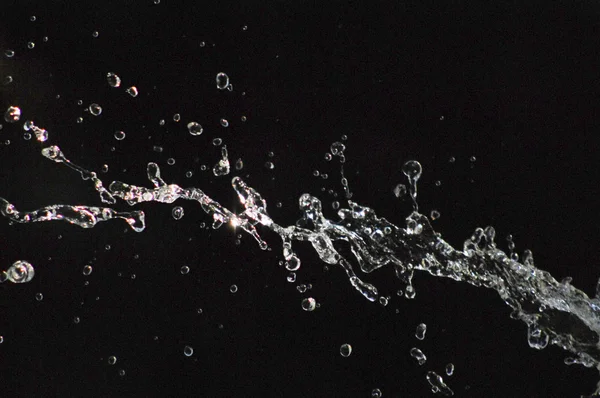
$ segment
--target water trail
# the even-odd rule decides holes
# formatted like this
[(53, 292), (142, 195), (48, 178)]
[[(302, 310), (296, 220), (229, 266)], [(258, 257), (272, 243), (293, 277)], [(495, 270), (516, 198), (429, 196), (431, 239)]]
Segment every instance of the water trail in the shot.
[[(557, 345), (573, 354), (565, 363), (598, 368), (600, 357), (600, 299), (590, 298), (567, 281), (558, 282), (547, 272), (535, 267), (531, 252), (526, 251), (521, 263), (496, 247), (493, 227), (477, 228), (461, 249), (456, 249), (442, 239), (440, 234), (434, 231), (427, 217), (416, 210), (416, 183), (421, 173), (420, 163), (413, 161), (407, 162), (403, 170), (408, 177), (415, 210), (406, 219), (406, 227), (400, 227), (377, 215), (373, 209), (348, 200), (348, 207), (337, 211), (338, 220), (330, 220), (324, 217), (320, 199), (305, 193), (299, 197), (299, 207), (303, 216), (293, 225), (284, 227), (273, 221), (267, 213), (267, 202), (255, 189), (249, 186), (239, 177), (233, 177), (231, 184), (245, 210), (238, 215), (224, 207), (197, 188), (183, 188), (174, 184), (168, 184), (161, 178), (158, 164), (148, 163), (147, 175), (154, 188), (147, 188), (114, 181), (110, 184), (108, 193), (95, 174), (70, 162), (58, 147), (52, 146), (41, 151), (47, 158), (66, 165), (81, 174), (84, 179), (91, 178), (103, 201), (119, 198), (131, 205), (150, 201), (168, 203), (181, 199), (198, 201), (205, 212), (213, 217), (213, 228), (218, 228), (225, 223), (231, 223), (253, 236), (263, 250), (269, 247), (256, 230), (258, 224), (278, 234), (282, 240), (282, 247), (287, 269), (297, 270), (301, 263), (291, 247), (294, 241), (308, 241), (326, 264), (339, 265), (346, 273), (350, 284), (369, 301), (377, 301), (378, 295), (377, 288), (358, 277), (351, 261), (340, 254), (334, 244), (349, 245), (355, 261), (362, 272), (367, 274), (388, 265), (409, 291), (415, 291), (411, 281), (414, 271), (423, 271), (435, 276), (448, 278), (497, 291), (503, 301), (513, 309), (512, 318), (519, 319), (528, 325), (528, 341), (531, 348), (542, 349), (549, 344)], [(93, 227), (97, 222), (123, 217), (135, 231), (141, 231), (145, 225), (143, 212), (120, 213), (108, 208), (60, 205), (49, 206), (30, 212), (19, 212), (8, 201), (1, 199), (1, 213), (12, 221), (23, 223), (56, 220), (63, 220), (84, 228)], [(450, 394), (438, 375), (432, 373), (427, 375), (430, 383), (440, 391)], [(600, 385), (594, 395), (600, 394)]]

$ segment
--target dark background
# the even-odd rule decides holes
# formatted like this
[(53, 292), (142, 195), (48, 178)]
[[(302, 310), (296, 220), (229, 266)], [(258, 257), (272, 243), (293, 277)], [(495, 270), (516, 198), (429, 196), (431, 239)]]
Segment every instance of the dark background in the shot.
[[(329, 188), (342, 197), (338, 163), (323, 160), (332, 142), (348, 135), (346, 172), (355, 200), (399, 225), (410, 212), (410, 203), (393, 197), (394, 185), (406, 182), (400, 168), (407, 159), (418, 159), (425, 169), (419, 185), (419, 206), (425, 214), (436, 208), (442, 215), (433, 225), (456, 248), (478, 227), (495, 226), (501, 248), (511, 233), (519, 251), (531, 248), (537, 265), (559, 279), (572, 275), (574, 285), (593, 296), (598, 275), (598, 124), (600, 52), (600, 6), (591, 1), (547, 2), (361, 2), (191, 2), (146, 0), (131, 2), (10, 1), (2, 6), (0, 48), (15, 50), (14, 58), (0, 57), (0, 79), (11, 74), (14, 83), (0, 86), (0, 109), (16, 104), (24, 111), (20, 124), (4, 124), (0, 134), (0, 195), (24, 211), (55, 203), (102, 205), (90, 182), (39, 155), (40, 144), (22, 139), (22, 122), (31, 119), (49, 131), (51, 144), (60, 146), (71, 161), (98, 172), (106, 162), (105, 185), (114, 179), (149, 187), (144, 168), (149, 161), (158, 162), (166, 182), (198, 187), (230, 209), (240, 210), (229, 178), (239, 174), (268, 200), (270, 216), (284, 226), (298, 219), (297, 200), (304, 191), (321, 197), (329, 218), (335, 218)], [(274, 251), (262, 252), (247, 234), (236, 245), (237, 233), (227, 226), (214, 231), (206, 214), (194, 203), (155, 204), (137, 206), (146, 212), (147, 231), (135, 234), (120, 219), (86, 230), (60, 222), (13, 226), (0, 219), (0, 265), (4, 269), (18, 259), (31, 261), (37, 273), (28, 285), (0, 284), (0, 383), (2, 396), (178, 396), (369, 397), (376, 387), (387, 397), (431, 397), (425, 374), (429, 369), (441, 374), (449, 361), (457, 366), (454, 377), (443, 376), (458, 397), (574, 397), (593, 391), (598, 372), (561, 362), (567, 354), (554, 346), (539, 352), (528, 347), (525, 325), (509, 318), (510, 310), (493, 291), (417, 274), (414, 301), (395, 296), (401, 285), (388, 267), (363, 277), (392, 298), (388, 307), (369, 303), (352, 288), (339, 268), (326, 269), (309, 246), (294, 245), (303, 260), (296, 284), (287, 283), (278, 236), (262, 231)], [(233, 162), (241, 156), (246, 167), (220, 179), (200, 167), (212, 168), (221, 153), (210, 141), (222, 137)], [(214, 78), (220, 70), (230, 75), (234, 91), (217, 91)], [(311, 314), (301, 310), (301, 299), (312, 295), (322, 306)], [(408, 355), (411, 346), (422, 348), (429, 360), (421, 367)], [(195, 138), (185, 131), (189, 120), (203, 124), (204, 134)], [(124, 80), (120, 89), (108, 87), (106, 72), (115, 72)], [(429, 328), (424, 342), (414, 339), (414, 328), (423, 321)], [(170, 217), (173, 205), (183, 205), (186, 214), (179, 222)], [(83, 111), (91, 103), (99, 103), (104, 111), (96, 118)], [(353, 354), (345, 359), (338, 352), (342, 343), (352, 344)], [(301, 295), (294, 286), (310, 282), (314, 288)], [(132, 84), (141, 91), (135, 99), (123, 91)], [(314, 169), (330, 174), (327, 181), (312, 175)], [(117, 129), (127, 132), (123, 142), (113, 139)], [(185, 344), (194, 347), (193, 357), (183, 356)], [(95, 269), (88, 278), (81, 273), (87, 263)], [(114, 366), (106, 362), (111, 354), (119, 358)], [(121, 201), (113, 207), (124, 211), (130, 208)], [(220, 127), (220, 118), (229, 119), (229, 128)], [(268, 159), (276, 165), (272, 171), (263, 166)], [(184, 264), (192, 270), (185, 276), (179, 272)]]

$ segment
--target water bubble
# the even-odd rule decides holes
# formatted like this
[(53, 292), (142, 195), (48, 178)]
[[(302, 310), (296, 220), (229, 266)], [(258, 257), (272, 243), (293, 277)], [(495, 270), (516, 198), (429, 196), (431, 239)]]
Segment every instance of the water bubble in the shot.
[(188, 357), (192, 356), (194, 351), (192, 347), (186, 345), (184, 348), (184, 355)]
[(83, 269), (83, 275), (85, 275), (87, 276), (91, 274), (93, 270), (92, 266), (90, 265), (85, 265)]
[(185, 275), (189, 273), (190, 269), (188, 266), (182, 266), (180, 270), (181, 274)]
[(450, 363), (446, 365), (445, 369), (446, 373), (448, 376), (452, 376), (454, 371), (454, 364)]
[(382, 393), (380, 389), (376, 388), (372, 390), (371, 395), (372, 398), (380, 398), (382, 397)]
[(422, 323), (417, 326), (415, 334), (416, 338), (420, 340), (424, 340), (427, 328), (426, 324)]
[(4, 115), (5, 122), (12, 123), (19, 121), (21, 116), (21, 111), (19, 107), (14, 106), (10, 106), (6, 111)]
[(17, 283), (25, 283), (30, 281), (33, 277), (35, 273), (33, 267), (28, 261), (19, 260), (14, 263), (11, 266), (7, 271), (7, 278), (10, 282)]
[(116, 131), (114, 134), (114, 138), (119, 141), (123, 140), (126, 136), (125, 132), (121, 131)]
[(12, 76), (9, 75), (7, 76), (3, 79), (3, 84), (6, 85), (10, 84), (14, 81), (13, 80)]
[(43, 299), (43, 294), (41, 293), (36, 293), (35, 298), (38, 301), (42, 301)]
[(440, 216), (440, 212), (436, 210), (432, 210), (430, 214), (430, 218), (433, 220), (435, 220), (439, 218)]
[(222, 143), (223, 142), (221, 138), (214, 138), (212, 141), (213, 145), (216, 146), (220, 146)]
[(94, 103), (89, 106), (89, 110), (92, 115), (97, 116), (101, 114), (102, 113), (102, 109), (98, 104)]
[(139, 93), (137, 88), (134, 86), (132, 86), (128, 88), (127, 87), (126, 91), (129, 95), (133, 97), (137, 97)]
[(28, 50), (29, 49), (33, 49), (35, 47), (35, 43), (31, 41), (27, 43)]
[(340, 353), (343, 357), (347, 357), (351, 355), (352, 351), (352, 347), (350, 344), (344, 343), (346, 344), (342, 344), (340, 348)]
[(220, 72), (216, 75), (216, 85), (219, 90), (223, 90), (226, 89), (230, 85), (229, 78), (226, 73)]
[(412, 348), (410, 351), (410, 355), (417, 360), (417, 361), (419, 365), (423, 365), (426, 361), (427, 359), (425, 355), (420, 349), (416, 348)]
[(108, 359), (108, 364), (110, 365), (114, 365), (117, 361), (117, 360), (116, 356), (110, 356)]
[(335, 156), (339, 156), (342, 155), (345, 149), (345, 145), (340, 142), (334, 142), (331, 146), (330, 148), (331, 154)]
[(109, 85), (114, 88), (120, 87), (121, 83), (121, 80), (119, 76), (112, 72), (108, 72), (106, 77)]
[(405, 196), (407, 192), (407, 189), (405, 185), (403, 184), (399, 184), (394, 188), (393, 192), (394, 194), (397, 198), (401, 198)]
[(180, 220), (184, 215), (184, 210), (181, 206), (177, 206), (172, 209), (172, 215), (175, 220)]
[(220, 122), (221, 126), (223, 127), (227, 127), (229, 126), (229, 122), (226, 119), (222, 118), (221, 117)]
[(199, 123), (195, 122), (191, 122), (187, 124), (187, 126), (188, 130), (191, 135), (196, 136), (202, 134), (203, 130), (202, 126)]
[(239, 290), (238, 289), (237, 285), (233, 284), (235, 285), (231, 285), (229, 290), (230, 290), (231, 293), (235, 293)]

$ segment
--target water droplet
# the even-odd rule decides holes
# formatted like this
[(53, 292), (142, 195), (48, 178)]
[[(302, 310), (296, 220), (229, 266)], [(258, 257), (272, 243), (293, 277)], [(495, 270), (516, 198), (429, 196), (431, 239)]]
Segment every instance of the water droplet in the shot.
[(229, 122), (226, 119), (222, 118), (221, 117), (220, 122), (221, 126), (223, 127), (227, 127), (229, 126)]
[(379, 303), (383, 306), (387, 306), (389, 302), (389, 298), (384, 296), (380, 296), (379, 299)]
[(290, 272), (287, 277), (287, 281), (291, 283), (294, 283), (296, 280), (296, 274), (294, 272)]
[(120, 369), (118, 373), (120, 374), (118, 375), (122, 377), (125, 376), (126, 373), (124, 369)]
[(23, 135), (23, 138), (26, 140), (30, 140), (32, 137), (31, 133), (27, 132), (26, 131)]
[(418, 161), (412, 160), (405, 162), (402, 168), (402, 172), (411, 180), (417, 181), (420, 177), (422, 172), (422, 167), (421, 165)]
[(337, 201), (333, 201), (335, 202), (332, 202), (332, 208), (335, 210), (339, 209), (340, 205), (341, 204)]
[(110, 356), (108, 359), (108, 363), (109, 365), (113, 365), (117, 362), (117, 358), (114, 356)]
[(327, 161), (331, 161), (332, 159), (332, 154), (330, 153), (326, 153), (324, 157), (325, 160)]
[(35, 43), (30, 41), (30, 42), (27, 43), (28, 50), (29, 49), (33, 49), (35, 47)]
[(48, 36), (44, 36), (43, 38), (43, 42), (47, 42), (48, 40)]
[(420, 340), (424, 340), (427, 328), (426, 324), (422, 323), (417, 326), (415, 334), (416, 338)]
[(372, 398), (380, 398), (382, 397), (382, 393), (380, 389), (376, 388), (372, 390), (371, 395)]
[(192, 347), (186, 345), (184, 348), (184, 355), (188, 357), (192, 356), (194, 351)]
[(25, 283), (30, 281), (33, 277), (35, 273), (32, 265), (26, 261), (18, 260), (10, 266), (7, 272), (6, 276), (9, 281), (15, 283)]
[(274, 169), (274, 163), (273, 163), (269, 161), (265, 163), (265, 167), (270, 170)]
[(163, 147), (159, 146), (153, 146), (153, 151), (160, 153), (164, 152), (163, 151)]
[(35, 22), (37, 18), (35, 17), (37, 16), (31, 16), (30, 19), (31, 22)]
[(102, 113), (102, 109), (98, 104), (94, 103), (89, 106), (89, 110), (92, 115), (97, 116), (101, 114)]
[(414, 299), (416, 295), (416, 292), (413, 286), (412, 285), (408, 285), (405, 289), (404, 296), (409, 299)]
[(394, 189), (393, 191), (394, 195), (398, 198), (402, 198), (406, 195), (407, 191), (407, 189), (405, 185), (403, 184), (398, 184)]
[(10, 49), (6, 49), (4, 53), (7, 58), (12, 58), (15, 54), (16, 53), (12, 50)]
[(106, 164), (104, 164), (101, 169), (101, 170), (103, 173), (107, 173), (109, 169), (109, 166)]
[(99, 36), (99, 32), (98, 31), (94, 31), (92, 34), (93, 37), (96, 38)]
[(219, 90), (225, 90), (230, 85), (229, 78), (226, 73), (220, 72), (216, 75), (216, 85)]
[(203, 41), (201, 41), (199, 45), (201, 46), (199, 47), (205, 47), (206, 43)]
[(189, 273), (190, 269), (188, 266), (182, 266), (180, 270), (181, 274), (185, 275)]
[(184, 215), (184, 210), (181, 206), (177, 206), (172, 209), (172, 215), (175, 220), (180, 220)]
[(153, 3), (156, 5), (160, 4), (160, 0), (153, 0)]
[(190, 134), (194, 136), (197, 136), (202, 134), (203, 130), (202, 126), (199, 123), (195, 122), (191, 122), (187, 124), (187, 127)]
[(214, 138), (212, 141), (213, 145), (216, 146), (220, 146), (222, 143), (222, 139), (220, 138)]
[(80, 318), (76, 316), (75, 316), (73, 320), (73, 321), (75, 324), (79, 324), (80, 322)]
[(345, 149), (345, 145), (340, 142), (335, 142), (331, 145), (330, 150), (332, 155), (337, 156), (341, 156), (343, 153)]
[(114, 138), (119, 141), (123, 140), (126, 136), (125, 132), (121, 131), (116, 131), (114, 134)]
[(175, 164), (175, 159), (173, 158), (168, 158), (167, 160), (167, 164), (171, 166)]
[(172, 119), (173, 119), (174, 122), (179, 122), (181, 119), (181, 115), (179, 113), (175, 113), (177, 114), (174, 114)]
[(468, 159), (472, 162), (475, 162), (476, 161), (476, 157), (474, 156), (472, 156)]
[(456, 160), (457, 159), (453, 156), (449, 158), (449, 162), (452, 163), (454, 163)]
[(92, 266), (90, 265), (85, 265), (83, 269), (83, 275), (85, 275), (87, 276), (91, 274), (93, 270)]
[(191, 171), (187, 171), (185, 175), (187, 178), (191, 178), (193, 176), (193, 172)]
[(110, 86), (114, 88), (120, 87), (121, 83), (121, 80), (119, 76), (112, 72), (108, 72), (106, 78), (107, 76), (107, 81)]
[(43, 294), (41, 293), (36, 293), (35, 298), (38, 301), (42, 301), (43, 299)]
[(13, 81), (13, 80), (12, 76), (9, 75), (7, 76), (3, 79), (3, 83), (4, 85), (8, 85), (12, 83)]
[(14, 106), (10, 106), (6, 111), (4, 115), (5, 122), (12, 123), (19, 121), (21, 116), (21, 111), (19, 107)]
[(340, 353), (343, 357), (347, 357), (351, 355), (352, 351), (352, 347), (351, 345), (346, 343), (346, 344), (341, 345), (340, 349)]
[(446, 373), (448, 376), (452, 376), (454, 371), (454, 364), (450, 363), (446, 365), (445, 369)]
[(132, 86), (128, 88), (127, 87), (126, 91), (130, 96), (135, 97), (139, 94), (138, 89), (134, 86)]
[(247, 121), (247, 117), (246, 116), (242, 116), (241, 119), (242, 122), (246, 122)]
[(78, 117), (76, 120), (77, 123), (79, 124), (83, 123), (83, 119), (82, 117)]
[(417, 361), (419, 365), (423, 365), (426, 361), (427, 359), (425, 355), (420, 349), (416, 348), (412, 348), (410, 351), (410, 355), (417, 360)]
[(231, 285), (229, 290), (230, 290), (231, 293), (235, 293), (239, 290), (238, 289), (237, 285), (233, 284), (235, 285)]
[(440, 212), (436, 210), (432, 210), (430, 214), (430, 218), (433, 220), (435, 220), (439, 218), (441, 214), (440, 213)]
[(286, 261), (285, 265), (286, 269), (290, 271), (295, 271), (299, 269), (301, 264), (300, 260), (297, 256), (293, 255)]

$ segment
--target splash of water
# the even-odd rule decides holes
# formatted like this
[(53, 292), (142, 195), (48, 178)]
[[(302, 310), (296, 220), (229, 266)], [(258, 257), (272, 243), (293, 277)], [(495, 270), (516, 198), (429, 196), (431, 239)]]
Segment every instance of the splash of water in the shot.
[[(349, 245), (357, 265), (365, 275), (388, 265), (406, 286), (405, 290), (415, 292), (411, 282), (415, 271), (422, 271), (434, 276), (449, 278), (476, 286), (494, 289), (513, 310), (511, 317), (527, 323), (529, 345), (536, 349), (544, 349), (550, 343), (574, 354), (565, 363), (600, 368), (600, 299), (589, 297), (566, 281), (558, 282), (547, 272), (535, 267), (531, 252), (526, 251), (522, 263), (496, 247), (494, 227), (477, 228), (461, 249), (456, 249), (442, 239), (440, 234), (434, 231), (427, 217), (416, 210), (416, 182), (421, 174), (421, 166), (415, 161), (408, 161), (403, 169), (408, 178), (415, 210), (406, 219), (406, 226), (400, 227), (377, 215), (373, 209), (347, 199), (348, 207), (339, 209), (337, 221), (324, 218), (320, 199), (305, 193), (300, 196), (298, 204), (303, 216), (293, 225), (281, 226), (268, 216), (266, 200), (238, 176), (232, 178), (231, 184), (244, 208), (238, 215), (224, 207), (197, 188), (183, 188), (175, 184), (168, 184), (161, 178), (159, 166), (154, 163), (147, 164), (147, 176), (154, 188), (149, 188), (113, 181), (106, 190), (97, 175), (69, 161), (57, 145), (42, 149), (43, 156), (80, 173), (84, 180), (91, 179), (103, 202), (114, 203), (118, 197), (132, 206), (142, 202), (172, 203), (179, 199), (196, 201), (213, 219), (213, 229), (230, 222), (254, 237), (261, 249), (265, 250), (269, 247), (256, 230), (258, 224), (278, 234), (282, 240), (283, 255), (288, 269), (297, 270), (301, 263), (292, 246), (294, 241), (308, 241), (324, 263), (339, 266), (345, 271), (350, 284), (369, 301), (374, 302), (379, 297), (377, 288), (358, 277), (351, 261), (343, 257), (333, 243)], [(54, 205), (28, 212), (20, 212), (7, 200), (0, 198), (0, 212), (12, 221), (22, 223), (61, 220), (86, 228), (91, 228), (101, 221), (122, 218), (136, 231), (141, 232), (145, 225), (144, 213), (140, 211), (125, 213), (106, 208), (63, 205)], [(448, 395), (452, 393), (437, 374), (431, 372), (426, 376), (432, 387)], [(331, 150), (334, 155), (343, 157), (343, 148), (337, 146)], [(350, 192), (346, 181), (344, 185), (349, 198)], [(417, 359), (425, 356), (415, 351)], [(600, 386), (594, 396), (600, 394)]]

